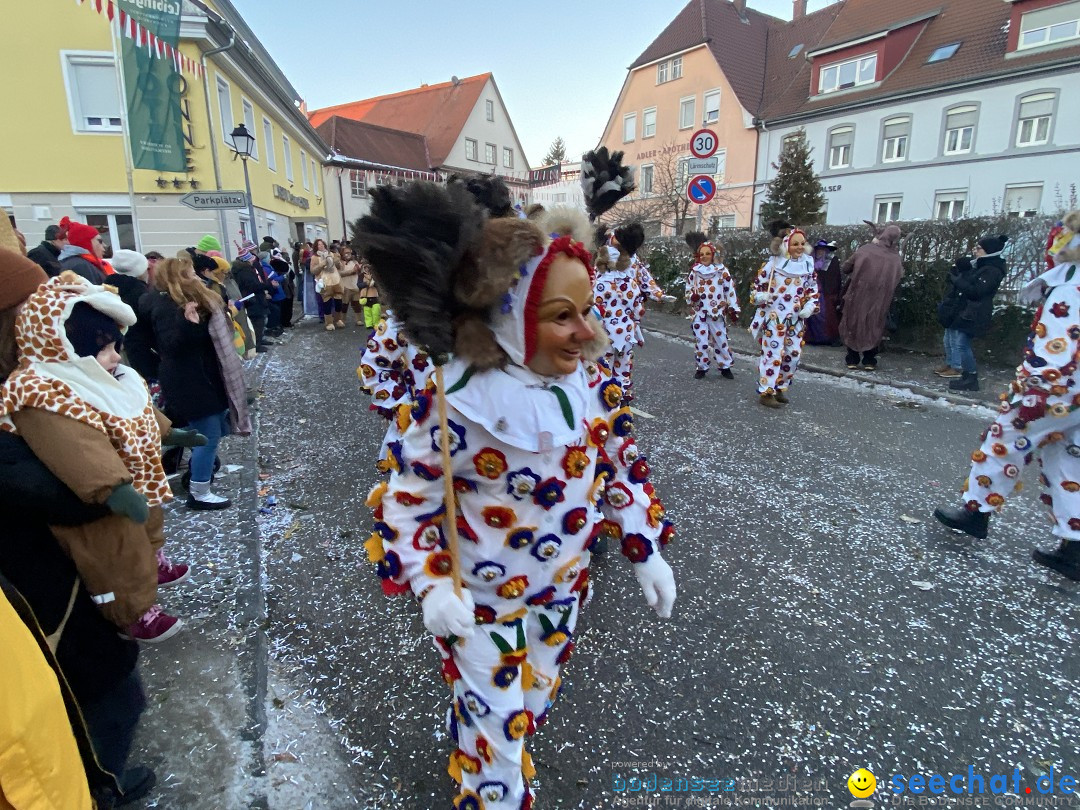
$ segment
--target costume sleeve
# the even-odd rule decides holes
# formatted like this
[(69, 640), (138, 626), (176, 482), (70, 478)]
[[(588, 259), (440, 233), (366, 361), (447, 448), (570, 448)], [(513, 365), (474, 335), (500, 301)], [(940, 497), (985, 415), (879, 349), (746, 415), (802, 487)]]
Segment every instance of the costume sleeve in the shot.
[(649, 479), (650, 470), (647, 460), (637, 447), (633, 432), (632, 416), (629, 408), (618, 407), (619, 388), (612, 379), (597, 387), (604, 415), (596, 418), (589, 428), (589, 441), (598, 447), (597, 480), (604, 479), (597, 489), (600, 494), (600, 507), (605, 519), (601, 524), (601, 532), (620, 540), (622, 553), (634, 563), (643, 562), (666, 545), (674, 534), (674, 526), (664, 519), (664, 509)]
[(769, 270), (771, 266), (771, 260), (765, 262), (759, 269), (753, 283), (753, 292), (768, 293), (769, 289), (769, 279), (770, 275)]
[(816, 273), (811, 273), (808, 277), (808, 281), (804, 291), (804, 300), (803, 307), (807, 304), (813, 304), (815, 308), (815, 313), (820, 311), (820, 296), (818, 283)]
[(1069, 394), (1068, 384), (1076, 375), (1080, 358), (1080, 314), (1072, 286), (1059, 286), (1052, 289), (1037, 314), (1013, 391), (1020, 394), (1035, 388), (1057, 395)]
[(840, 267), (842, 274), (851, 274), (855, 267), (855, 259), (858, 251), (855, 252), (844, 261)]
[(638, 267), (638, 277), (639, 285), (643, 293), (648, 297), (656, 301), (661, 301), (665, 293), (658, 285), (655, 281), (648, 266), (641, 262)]
[[(387, 452), (387, 462), (392, 472), (389, 481), (379, 483), (367, 498), (375, 520), (374, 532), (366, 546), (371, 561), (375, 563), (386, 595), (403, 594), (410, 589), (419, 597), (432, 585), (451, 576), (450, 555), (444, 549), (445, 534), (443, 524), (445, 514), (443, 472), (433, 385), (422, 393), (418, 394), (413, 409), (413, 421), (399, 442), (392, 442)], [(448, 405), (452, 458), (455, 470), (465, 471), (471, 457), (467, 452), (457, 452), (458, 440), (465, 438), (467, 421)]]
[(37, 408), (25, 408), (10, 415), (17, 430), (38, 459), (85, 503), (103, 504), (117, 485), (132, 482), (133, 478), (116, 452), (106, 434), (91, 426), (59, 414)]
[(381, 326), (367, 343), (358, 372), (362, 383), (372, 396), (371, 409), (379, 413), (386, 418), (390, 418), (395, 407), (408, 399), (403, 377), (403, 364), (405, 360), (406, 348), (395, 335), (389, 333), (383, 321)]
[(722, 271), (723, 274), (725, 299), (728, 307), (737, 313), (740, 312), (740, 308), (737, 297), (737, 292), (735, 282), (728, 269), (725, 266)]
[(686, 300), (690, 303), (692, 308), (695, 312), (701, 309), (702, 304), (699, 286), (699, 277), (695, 269), (691, 269), (687, 276), (686, 287)]

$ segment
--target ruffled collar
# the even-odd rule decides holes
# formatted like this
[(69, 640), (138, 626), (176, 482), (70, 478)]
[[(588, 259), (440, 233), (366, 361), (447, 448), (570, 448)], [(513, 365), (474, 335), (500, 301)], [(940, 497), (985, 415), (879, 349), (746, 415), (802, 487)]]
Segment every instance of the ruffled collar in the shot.
[(710, 279), (719, 274), (723, 268), (723, 264), (715, 264), (705, 265), (698, 263), (694, 265), (693, 270), (697, 276), (703, 279)]
[(804, 254), (799, 259), (795, 259), (779, 257), (772, 257), (771, 261), (774, 273), (792, 278), (796, 278), (811, 275), (814, 271), (814, 267), (813, 260)]
[(477, 372), (462, 359), (453, 359), (444, 369), (447, 391), (447, 402), (461, 414), (510, 446), (530, 452), (542, 452), (574, 442), (580, 437), (587, 415), (590, 391), (588, 377), (584, 365), (580, 364), (574, 373), (560, 377), (544, 377), (521, 365), (508, 364), (506, 368)]

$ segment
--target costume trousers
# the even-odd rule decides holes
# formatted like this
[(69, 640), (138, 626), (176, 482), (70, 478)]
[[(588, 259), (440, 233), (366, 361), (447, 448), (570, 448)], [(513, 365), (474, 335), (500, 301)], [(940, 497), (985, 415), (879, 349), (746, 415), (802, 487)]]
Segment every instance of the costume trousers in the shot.
[(622, 389), (625, 396), (632, 396), (633, 349), (629, 347), (624, 351), (612, 350), (606, 354), (605, 359), (612, 372), (612, 377)]
[(368, 299), (368, 303), (365, 304), (363, 309), (364, 321), (366, 327), (372, 329), (378, 326), (379, 321), (381, 317), (381, 306), (379, 301)]
[(1020, 403), (1002, 403), (1003, 410), (985, 433), (981, 448), (972, 454), (973, 462), (963, 495), (964, 502), (970, 508), (985, 512), (997, 511), (1012, 493), (1020, 491), (1022, 485), (1019, 479), (1022, 469), (1038, 454), (1042, 472), (1040, 479), (1043, 489), (1041, 499), (1050, 509), (1054, 535), (1069, 540), (1080, 540), (1080, 409), (1061, 416), (1048, 415), (1028, 423), (1022, 430), (1013, 425)]
[(716, 365), (722, 369), (729, 368), (733, 363), (733, 358), (728, 343), (726, 322), (721, 318), (716, 320), (703, 311), (699, 311), (695, 316), (693, 322), (693, 330), (696, 342), (695, 359), (698, 370), (707, 371), (711, 366), (710, 353), (715, 357)]
[(448, 730), (459, 746), (451, 755), (449, 772), (461, 785), (454, 807), (476, 807), (468, 801), (478, 796), (485, 810), (519, 810), (535, 772), (523, 738), (543, 722), (561, 686), (560, 668), (569, 656), (579, 610), (579, 595), (566, 593), (569, 583), (559, 586), (555, 601), (545, 606), (530, 606), (522, 617), (508, 623), (478, 625), (472, 638), (455, 643), (448, 654), (444, 640), (436, 640), (444, 659), (444, 673), (453, 679), (453, 705), (448, 715)]
[(787, 321), (779, 322), (771, 319), (765, 323), (761, 336), (761, 354), (759, 360), (759, 375), (758, 392), (763, 394), (786, 390), (790, 385), (800, 362), (805, 332), (805, 321), (798, 319), (793, 324)]

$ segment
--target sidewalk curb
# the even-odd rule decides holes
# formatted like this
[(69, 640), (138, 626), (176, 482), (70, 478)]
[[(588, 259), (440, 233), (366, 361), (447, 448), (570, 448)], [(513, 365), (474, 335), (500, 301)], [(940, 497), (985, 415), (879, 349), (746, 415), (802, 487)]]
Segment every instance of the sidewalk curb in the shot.
[[(994, 407), (994, 404), (933, 389), (914, 383), (903, 382), (879, 376), (853, 373), (846, 369), (839, 369), (806, 362), (802, 362), (800, 368), (811, 372), (839, 378), (849, 378), (859, 382), (890, 387), (908, 391), (917, 395), (932, 399), (939, 399), (955, 405), (963, 406)], [(660, 334), (693, 345), (693, 338), (689, 336), (653, 326), (643, 326), (644, 331)], [(758, 355), (730, 345), (732, 353), (756, 360)]]

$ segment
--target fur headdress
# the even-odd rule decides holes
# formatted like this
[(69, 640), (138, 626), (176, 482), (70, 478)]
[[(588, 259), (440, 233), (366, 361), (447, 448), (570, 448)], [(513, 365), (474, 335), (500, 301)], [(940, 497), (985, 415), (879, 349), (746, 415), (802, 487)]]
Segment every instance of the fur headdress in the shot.
[(448, 184), (461, 184), (474, 198), (479, 205), (488, 212), (491, 217), (501, 217), (508, 216), (512, 210), (511, 198), (509, 190), (502, 178), (495, 175), (471, 176), (452, 175), (448, 180)]
[(609, 154), (607, 147), (601, 147), (597, 150), (586, 153), (581, 164), (581, 182), (590, 219), (595, 219), (615, 205), (622, 198), (636, 189), (633, 167), (622, 164), (623, 152), (617, 151)]
[(705, 234), (699, 231), (691, 231), (684, 235), (684, 239), (695, 258), (700, 247), (706, 240)]

